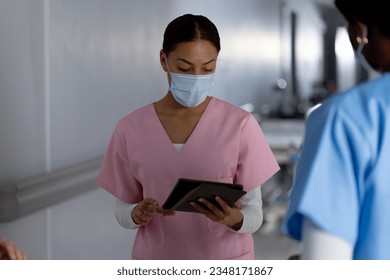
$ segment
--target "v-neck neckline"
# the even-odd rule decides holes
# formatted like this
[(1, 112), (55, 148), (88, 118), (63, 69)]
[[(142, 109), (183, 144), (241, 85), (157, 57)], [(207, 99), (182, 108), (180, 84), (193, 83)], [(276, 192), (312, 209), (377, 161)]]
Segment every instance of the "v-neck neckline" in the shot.
[[(151, 104), (151, 107), (154, 113), (154, 115), (159, 127), (160, 133), (165, 140), (164, 141), (168, 143), (171, 148), (177, 153), (183, 153), (188, 145), (191, 145), (192, 139), (196, 136), (198, 132), (197, 131), (201, 129), (202, 123), (204, 122), (203, 120), (208, 113), (210, 107), (214, 101), (214, 97), (211, 97), (210, 100), (205, 109), (201, 115), (197, 123), (192, 131), (188, 137), (185, 143), (176, 143), (172, 142), (160, 119), (157, 113), (157, 111), (155, 107), (155, 104)], [(181, 149), (177, 150), (174, 144), (181, 144), (183, 145)]]

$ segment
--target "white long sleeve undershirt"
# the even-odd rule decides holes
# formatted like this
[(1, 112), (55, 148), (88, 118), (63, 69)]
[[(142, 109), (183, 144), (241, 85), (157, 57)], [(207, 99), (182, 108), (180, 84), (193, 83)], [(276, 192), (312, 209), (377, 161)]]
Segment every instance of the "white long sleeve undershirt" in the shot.
[[(263, 221), (262, 204), (261, 191), (260, 187), (258, 187), (244, 195), (241, 199), (241, 211), (244, 217), (242, 227), (237, 231), (229, 227), (228, 228), (232, 231), (243, 233), (253, 233), (258, 230), (261, 225)], [(124, 227), (130, 229), (135, 229), (139, 227), (133, 220), (131, 217), (131, 213), (133, 209), (138, 205), (136, 204), (131, 204), (118, 200), (117, 199), (115, 209), (115, 215), (119, 224)]]

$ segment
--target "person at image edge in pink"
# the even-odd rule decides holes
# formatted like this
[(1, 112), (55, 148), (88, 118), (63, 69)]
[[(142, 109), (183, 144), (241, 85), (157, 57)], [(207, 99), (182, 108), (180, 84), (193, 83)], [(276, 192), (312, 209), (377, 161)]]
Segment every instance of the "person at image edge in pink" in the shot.
[[(161, 65), (167, 76), (170, 87), (167, 93), (161, 100), (138, 109), (119, 120), (115, 128), (103, 161), (97, 183), (117, 198), (115, 213), (117, 220), (123, 227), (137, 230), (131, 255), (132, 259), (254, 259), (254, 248), (252, 234), (262, 225), (262, 206), (260, 186), (278, 171), (279, 167), (267, 143), (260, 127), (253, 115), (227, 102), (209, 95), (214, 83), (214, 74), (220, 49), (220, 39), (216, 26), (207, 18), (200, 15), (187, 14), (174, 19), (167, 27), (164, 34), (163, 48), (160, 52)], [(194, 205), (202, 213), (177, 212), (163, 217), (165, 212), (161, 207), (179, 177), (203, 180), (242, 184), (248, 193), (234, 206), (230, 207), (219, 198), (222, 211), (207, 201), (200, 202), (205, 208)]]

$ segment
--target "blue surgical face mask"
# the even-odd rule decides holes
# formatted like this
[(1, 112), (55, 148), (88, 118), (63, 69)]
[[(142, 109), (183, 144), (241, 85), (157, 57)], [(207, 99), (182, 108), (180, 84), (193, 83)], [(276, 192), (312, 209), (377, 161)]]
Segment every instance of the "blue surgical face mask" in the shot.
[(214, 83), (214, 74), (204, 75), (194, 75), (184, 74), (170, 73), (172, 79), (170, 87), (170, 90), (175, 100), (182, 105), (186, 107), (195, 107), (202, 103), (205, 100), (212, 88)]
[[(175, 100), (183, 106), (192, 108), (197, 106), (203, 102), (209, 94), (213, 87), (214, 83), (214, 73), (206, 75), (195, 75), (172, 73), (167, 64), (168, 71), (171, 76), (171, 81), (170, 90)], [(165, 56), (166, 62), (167, 60)]]
[(364, 47), (368, 42), (367, 35), (367, 27), (365, 24), (363, 27), (363, 36), (357, 38), (359, 44), (356, 50), (355, 55), (356, 59), (359, 63), (365, 70), (369, 72), (373, 70), (373, 69), (369, 63), (367, 61), (362, 52)]

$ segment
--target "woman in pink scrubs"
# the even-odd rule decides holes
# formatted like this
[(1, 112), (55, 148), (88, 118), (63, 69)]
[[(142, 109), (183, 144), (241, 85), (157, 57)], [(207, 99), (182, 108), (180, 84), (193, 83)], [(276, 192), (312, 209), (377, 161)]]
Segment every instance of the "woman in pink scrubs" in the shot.
[[(220, 41), (217, 29), (209, 19), (203, 16), (187, 14), (174, 19), (166, 28), (160, 58), (162, 68), (167, 74), (169, 89), (166, 95), (158, 101), (140, 108), (119, 120), (114, 131), (104, 158), (97, 183), (117, 198), (115, 213), (118, 221), (123, 227), (137, 229), (132, 252), (132, 259), (254, 259), (254, 249), (252, 235), (262, 224), (262, 207), (260, 186), (280, 169), (267, 143), (259, 125), (253, 115), (229, 103), (209, 95), (214, 83), (214, 74), (220, 49)], [(168, 215), (161, 207), (178, 179), (182, 177), (203, 180), (242, 184), (248, 193), (234, 207), (229, 207), (223, 200), (219, 199), (220, 209), (205, 200), (194, 206), (202, 213), (178, 212)]]

